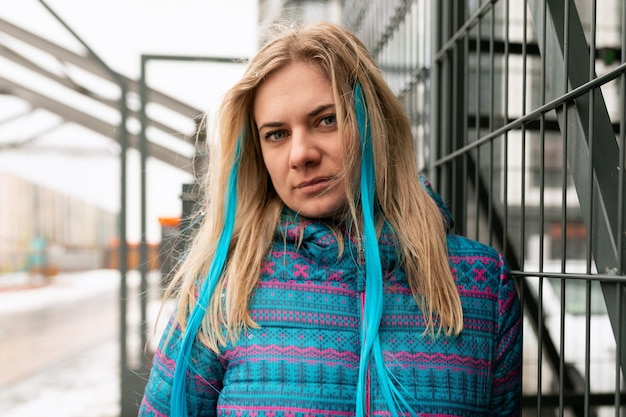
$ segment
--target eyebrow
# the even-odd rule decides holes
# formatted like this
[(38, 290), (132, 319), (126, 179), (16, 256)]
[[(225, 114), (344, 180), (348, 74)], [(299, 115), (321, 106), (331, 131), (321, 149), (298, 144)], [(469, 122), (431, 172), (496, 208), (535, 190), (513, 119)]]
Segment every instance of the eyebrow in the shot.
[(335, 107), (335, 105), (334, 103), (330, 103), (328, 104), (324, 104), (319, 106), (306, 115), (310, 117), (318, 115), (328, 109), (331, 108)]
[[(322, 113), (327, 110), (336, 106), (333, 102), (328, 104), (323, 104), (317, 107), (311, 111), (307, 113), (307, 117), (314, 117)], [(270, 128), (284, 126), (284, 122), (277, 121), (275, 122), (271, 122), (265, 123), (257, 128), (258, 131), (260, 131), (264, 128)]]

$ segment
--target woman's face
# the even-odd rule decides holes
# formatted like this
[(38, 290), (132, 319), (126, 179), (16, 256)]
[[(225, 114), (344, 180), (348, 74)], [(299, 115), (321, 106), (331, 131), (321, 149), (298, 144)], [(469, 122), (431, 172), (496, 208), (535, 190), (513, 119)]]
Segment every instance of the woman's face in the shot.
[(296, 62), (271, 74), (257, 89), (253, 110), (264, 162), (274, 187), (279, 196), (288, 207), (304, 216), (318, 218), (335, 216), (343, 213), (347, 203), (344, 170), (344, 151), (337, 124), (336, 109), (330, 81), (318, 66), (310, 63)]

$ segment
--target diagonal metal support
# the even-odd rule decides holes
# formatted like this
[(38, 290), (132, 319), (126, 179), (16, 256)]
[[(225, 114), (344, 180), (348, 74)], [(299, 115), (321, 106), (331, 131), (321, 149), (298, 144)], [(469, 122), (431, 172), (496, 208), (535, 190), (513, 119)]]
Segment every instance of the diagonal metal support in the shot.
[[(5, 20), (0, 18), (0, 33), (4, 33), (21, 41), (50, 54), (62, 62), (68, 64), (72, 65), (93, 75), (114, 82), (117, 80), (96, 60), (81, 55), (60, 46), (31, 32), (25, 30)], [(179, 114), (190, 118), (194, 118), (203, 113), (202, 111), (153, 89), (149, 89), (149, 92), (151, 101)], [(129, 78), (120, 74), (116, 74), (128, 87), (128, 92), (139, 94), (140, 85), (138, 81)], [(20, 65), (24, 65), (25, 63), (22, 57), (16, 56), (6, 48), (0, 48), (0, 55), (15, 62)], [(36, 68), (29, 68), (38, 73), (40, 70)]]
[[(12, 49), (6, 46), (0, 44), (0, 55), (10, 60), (24, 68), (33, 72), (57, 84), (90, 98), (115, 110), (117, 109), (117, 100), (100, 96), (81, 85), (77, 84), (70, 78), (66, 76), (60, 76), (51, 71), (46, 69)], [(193, 144), (193, 138), (154, 118), (150, 118), (148, 121), (149, 126), (159, 130), (173, 137), (186, 140)], [(129, 117), (139, 118), (137, 110), (129, 109)], [(196, 115), (201, 115), (200, 109), (196, 113)], [(193, 118), (191, 115), (187, 117)]]
[[(0, 76), (0, 92), (11, 94), (31, 103), (35, 107), (44, 109), (59, 116), (68, 122), (76, 123), (104, 136), (111, 138), (116, 138), (116, 133), (118, 129), (113, 125), (101, 119), (92, 116), (82, 111), (72, 107), (60, 105), (58, 101)], [(160, 145), (151, 141), (147, 146), (147, 151), (149, 155), (165, 163), (184, 171), (191, 173), (193, 172), (192, 158), (179, 152)], [(137, 134), (128, 133), (126, 138), (130, 147), (139, 150), (140, 146), (140, 138)]]
[[(624, 233), (618, 227), (623, 216), (623, 203), (618, 197), (624, 194), (619, 192), (619, 173), (621, 169), (619, 159), (620, 151), (600, 88), (589, 88), (588, 94), (580, 95), (567, 105), (565, 111), (561, 105), (556, 110), (561, 131), (567, 143), (569, 166), (577, 191), (587, 230), (591, 235), (593, 256), (597, 269), (601, 274), (614, 275), (623, 275), (622, 264), (624, 254), (618, 251), (624, 247)], [(545, 49), (540, 52), (546, 60), (547, 91), (552, 96), (545, 99), (549, 101), (565, 94), (565, 85), (570, 91), (591, 81), (588, 66), (583, 63), (590, 63), (590, 54), (581, 21), (573, 0), (568, 0), (567, 39), (565, 28), (566, 15), (563, 0), (526, 0), (534, 19), (537, 39), (545, 39)], [(623, 282), (605, 282), (601, 284), (610, 320), (619, 346), (626, 346), (626, 320), (620, 319), (624, 314), (626, 299), (626, 276)], [(623, 371), (626, 370), (626, 352), (623, 348), (619, 360)], [(545, 19), (545, 33), (543, 33), (543, 19)], [(616, 297), (620, 292), (622, 297)]]

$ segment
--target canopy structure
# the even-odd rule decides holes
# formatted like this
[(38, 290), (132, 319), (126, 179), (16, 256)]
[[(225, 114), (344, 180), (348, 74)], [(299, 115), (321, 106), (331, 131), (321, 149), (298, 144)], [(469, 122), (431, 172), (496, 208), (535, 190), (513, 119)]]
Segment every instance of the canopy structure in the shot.
[[(39, 109), (58, 116), (62, 123), (74, 123), (117, 142), (120, 140), (118, 125), (121, 119), (120, 112), (127, 111), (128, 123), (127, 146), (139, 150), (140, 144), (138, 124), (140, 108), (139, 99), (141, 83), (120, 74), (117, 80), (91, 56), (78, 54), (0, 18), (0, 56), (11, 63), (14, 71), (1, 71), (0, 76), (0, 95), (18, 98), (26, 102), (30, 110), (19, 114), (0, 114), (0, 126), (5, 123), (14, 122), (16, 118), (29, 118)], [(193, 146), (201, 119), (202, 111), (154, 89), (147, 87), (146, 96), (154, 110), (145, 117), (147, 136), (147, 155), (186, 172), (192, 172)], [(120, 109), (120, 89), (115, 86), (122, 79), (127, 88), (126, 109)], [(36, 78), (40, 84), (47, 84), (48, 88), (39, 88), (29, 84)], [(168, 146), (163, 140), (152, 141), (151, 137), (169, 137)], [(28, 74), (28, 77), (10, 77), (9, 73)], [(18, 146), (20, 143), (4, 143), (0, 146)], [(152, 113), (160, 115), (157, 119)]]

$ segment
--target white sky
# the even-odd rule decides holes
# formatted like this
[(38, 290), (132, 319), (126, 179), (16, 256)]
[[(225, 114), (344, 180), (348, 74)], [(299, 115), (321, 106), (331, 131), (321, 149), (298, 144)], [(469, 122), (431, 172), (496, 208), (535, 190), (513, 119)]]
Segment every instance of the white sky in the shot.
[[(139, 78), (141, 54), (235, 57), (249, 57), (255, 53), (257, 46), (257, 0), (45, 0), (47, 4), (110, 68), (132, 78)], [(18, 151), (0, 150), (0, 172), (20, 176), (112, 210), (119, 210), (119, 162), (116, 144), (79, 126), (65, 125), (48, 133), (40, 134), (58, 123), (57, 118), (42, 111), (26, 119), (2, 124), (9, 117), (28, 108), (21, 100), (0, 96), (0, 142), (19, 142), (35, 135), (40, 136), (26, 148)], [(157, 62), (149, 63), (147, 81), (150, 86), (202, 110), (211, 110), (218, 104), (222, 94), (242, 73), (243, 65)], [(180, 215), (181, 207), (180, 195), (182, 183), (192, 181), (189, 175), (157, 161), (149, 160), (147, 170), (148, 192), (148, 241), (158, 241), (161, 232), (156, 218)], [(38, 0), (15, 0), (8, 8), (7, 0), (0, 0), (6, 4), (0, 10), (1, 18), (83, 55), (85, 49)], [(131, 241), (139, 239), (139, 176), (138, 159), (132, 151), (129, 161), (128, 203), (129, 217), (128, 236)], [(18, 68), (10, 62), (0, 57), (0, 75), (38, 89), (49, 88), (43, 82), (39, 85), (36, 77)], [(103, 86), (102, 92), (114, 96), (117, 90), (115, 86)], [(80, 153), (63, 152), (78, 146), (86, 151)], [(0, 32), (0, 41), (5, 41), (5, 35)]]

